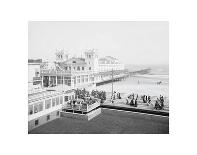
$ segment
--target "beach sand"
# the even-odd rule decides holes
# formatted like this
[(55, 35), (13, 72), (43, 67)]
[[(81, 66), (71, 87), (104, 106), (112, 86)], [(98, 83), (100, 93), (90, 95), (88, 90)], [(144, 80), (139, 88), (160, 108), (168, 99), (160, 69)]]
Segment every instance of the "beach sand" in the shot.
[[(137, 75), (139, 76), (134, 76), (130, 77), (123, 81), (114, 82), (113, 87), (114, 88), (113, 90), (117, 92), (123, 93), (127, 95), (133, 93), (141, 95), (145, 95), (144, 94), (152, 96), (157, 96), (162, 95), (166, 97), (169, 97), (169, 80), (168, 75)], [(112, 83), (108, 83), (110, 84), (107, 84), (99, 86), (96, 87), (97, 90), (103, 90), (107, 92), (111, 92), (112, 90)], [(162, 81), (162, 83), (160, 85), (156, 84), (156, 83), (160, 81)], [(139, 84), (138, 82), (139, 80)]]
[[(123, 81), (115, 82), (114, 81), (113, 87), (114, 89), (113, 90), (120, 93), (123, 100), (129, 95), (133, 93), (136, 95), (137, 93), (140, 97), (140, 95), (150, 95), (153, 102), (152, 103), (154, 104), (156, 99), (161, 95), (164, 96), (164, 101), (166, 111), (167, 110), (169, 110), (169, 79), (168, 75), (152, 75), (148, 74), (146, 75), (139, 75), (130, 77)], [(112, 84), (110, 83), (108, 84), (103, 85), (99, 86), (96, 86), (97, 90), (103, 90), (107, 92), (107, 100), (109, 101), (110, 97), (111, 99), (112, 91)], [(162, 83), (160, 85), (156, 84), (156, 83), (160, 81), (162, 81)]]

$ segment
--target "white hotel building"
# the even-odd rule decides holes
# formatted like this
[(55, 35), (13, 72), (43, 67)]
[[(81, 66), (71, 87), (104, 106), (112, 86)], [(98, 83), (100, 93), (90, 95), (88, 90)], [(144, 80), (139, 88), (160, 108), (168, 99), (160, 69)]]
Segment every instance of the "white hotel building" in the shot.
[(78, 58), (76, 57), (68, 58), (68, 54), (63, 54), (65, 53), (61, 50), (56, 52), (56, 61), (49, 63), (51, 62), (46, 62), (41, 65), (41, 73), (42, 85), (43, 87), (56, 86), (63, 84), (64, 86), (68, 86), (68, 88), (78, 88), (83, 87), (81, 88), (87, 87), (91, 85), (97, 85), (95, 84), (101, 82), (107, 78), (111, 78), (111, 73), (113, 69), (114, 73), (119, 73), (117, 74), (123, 73), (125, 69), (124, 64), (120, 63), (117, 59), (110, 56), (105, 57), (100, 59), (93, 48), (92, 50), (88, 50), (84, 52), (85, 56), (84, 58)]

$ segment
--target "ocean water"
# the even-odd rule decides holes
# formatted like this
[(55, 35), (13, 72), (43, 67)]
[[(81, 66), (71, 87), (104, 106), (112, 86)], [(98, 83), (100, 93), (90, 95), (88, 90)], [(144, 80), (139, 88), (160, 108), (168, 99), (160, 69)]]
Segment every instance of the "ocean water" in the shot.
[(151, 70), (150, 74), (161, 75), (169, 75), (169, 65), (125, 65), (125, 68), (129, 70), (130, 71), (134, 71), (147, 68), (150, 68)]
[[(145, 95), (157, 96), (162, 95), (168, 98), (169, 96), (169, 71), (168, 66), (150, 66), (151, 70), (150, 74), (138, 75), (130, 77), (125, 80), (116, 82), (113, 83), (113, 90), (117, 92), (123, 93), (126, 95), (133, 93), (141, 95), (147, 94)], [(111, 92), (112, 90), (112, 83), (109, 83), (104, 85), (98, 86), (95, 88), (98, 90), (103, 90), (107, 92)], [(136, 70), (140, 69), (138, 66), (138, 69), (133, 67), (132, 69), (134, 70)], [(159, 85), (158, 86), (157, 82), (161, 81), (162, 83)], [(146, 66), (141, 66), (141, 69), (144, 68), (146, 68)], [(128, 68), (130, 71), (131, 69)]]

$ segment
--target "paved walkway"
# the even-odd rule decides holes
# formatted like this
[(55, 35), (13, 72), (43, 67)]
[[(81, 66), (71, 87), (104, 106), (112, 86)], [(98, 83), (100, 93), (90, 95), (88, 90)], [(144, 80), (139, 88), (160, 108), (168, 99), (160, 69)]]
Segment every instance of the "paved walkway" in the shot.
[[(131, 106), (126, 104), (126, 99), (117, 99), (113, 102), (115, 103), (110, 103), (112, 102), (108, 99), (102, 104), (105, 105), (111, 105), (115, 106), (124, 107), (130, 108), (133, 107), (131, 108), (144, 109), (151, 110), (155, 110), (154, 108), (154, 104), (150, 103), (152, 104), (144, 103), (140, 100), (138, 100), (138, 105), (137, 107)], [(164, 106), (164, 110), (160, 110), (162, 111), (169, 112), (169, 110), (168, 106)], [(158, 109), (157, 111), (159, 111)]]

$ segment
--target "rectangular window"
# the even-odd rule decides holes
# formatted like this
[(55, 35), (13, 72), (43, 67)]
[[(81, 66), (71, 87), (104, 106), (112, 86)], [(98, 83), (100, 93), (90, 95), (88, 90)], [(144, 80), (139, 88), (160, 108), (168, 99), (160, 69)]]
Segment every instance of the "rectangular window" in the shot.
[(43, 102), (39, 102), (38, 107), (38, 112), (43, 111)]
[(47, 115), (47, 121), (51, 120), (50, 119), (50, 115)]
[(84, 70), (84, 67), (82, 67), (82, 70)]
[(51, 106), (51, 99), (47, 99), (49, 100), (45, 100), (45, 109), (49, 109)]
[(82, 75), (82, 83), (84, 83), (84, 75)]
[(56, 97), (56, 105), (59, 105), (59, 97)]
[(54, 107), (56, 102), (54, 101), (56, 101), (54, 97), (52, 100), (52, 107)]
[(80, 83), (80, 76), (77, 76), (77, 83)]
[(68, 101), (68, 96), (65, 96), (64, 99), (65, 102)]
[(34, 105), (34, 113), (36, 113), (42, 111), (43, 111), (43, 102), (39, 102), (35, 104)]
[(57, 111), (56, 116), (59, 116), (59, 111)]
[(64, 97), (60, 96), (60, 104), (63, 104), (63, 98)]
[(88, 75), (86, 75), (85, 78), (85, 82), (88, 82)]
[(38, 104), (34, 104), (34, 113), (40, 112), (38, 110)]
[(72, 99), (70, 95), (69, 98), (70, 101)]
[(63, 77), (59, 76), (57, 76), (57, 84), (63, 84)]
[(29, 105), (28, 108), (28, 114), (31, 115), (33, 114), (33, 105)]
[(68, 86), (71, 86), (71, 82), (68, 82)]
[(35, 125), (36, 127), (39, 123), (39, 120), (35, 120)]

